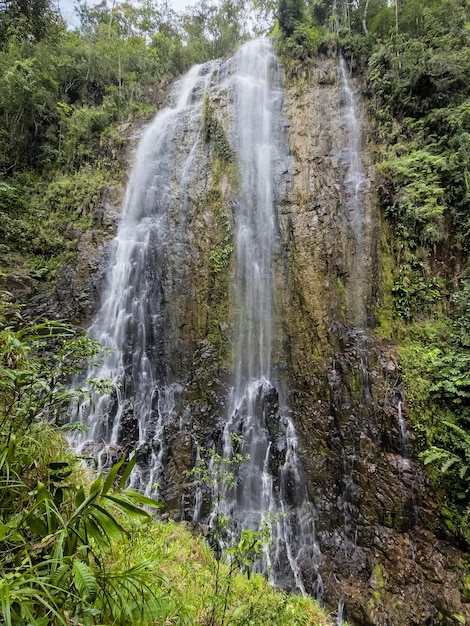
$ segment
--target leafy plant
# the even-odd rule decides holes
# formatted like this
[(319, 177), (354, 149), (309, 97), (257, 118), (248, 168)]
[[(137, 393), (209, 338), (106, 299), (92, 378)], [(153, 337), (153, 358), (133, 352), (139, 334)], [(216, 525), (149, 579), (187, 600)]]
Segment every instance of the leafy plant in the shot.
[(85, 478), (73, 454), (64, 452), (65, 445), (57, 424), (76, 392), (70, 388), (68, 377), (81, 369), (85, 358), (95, 358), (99, 351), (97, 344), (84, 337), (83, 333), (59, 322), (46, 322), (33, 326), (25, 326), (15, 331), (5, 326), (0, 333), (0, 531), (0, 613), (6, 626), (32, 622), (42, 624), (68, 624), (70, 619), (89, 625), (107, 620), (124, 624), (138, 623), (158, 610), (157, 594), (161, 593), (162, 581), (152, 560), (121, 571), (107, 565), (113, 545), (127, 540), (126, 519), (149, 519), (149, 515), (141, 506), (156, 508), (160, 504), (124, 486), (135, 464), (135, 457), (126, 464), (124, 458), (104, 477), (100, 475), (89, 485), (81, 481)]
[[(257, 530), (251, 529), (242, 529), (239, 538), (234, 540), (228, 526), (228, 518), (223, 512), (223, 506), (227, 493), (237, 485), (236, 468), (250, 457), (236, 452), (229, 458), (221, 455), (212, 450), (201, 450), (202, 454), (190, 474), (194, 478), (201, 484), (210, 487), (212, 497), (211, 530), (212, 538), (216, 545), (217, 564), (214, 576), (214, 587), (209, 622), (209, 626), (223, 626), (230, 623), (229, 612), (233, 581), (236, 572), (240, 571), (250, 577), (253, 566), (265, 551), (271, 537), (269, 524), (273, 520), (265, 520)], [(235, 443), (241, 444), (240, 437), (233, 433), (232, 437)], [(226, 562), (229, 570), (224, 573), (222, 566)], [(204, 457), (204, 452), (208, 453), (208, 462)]]

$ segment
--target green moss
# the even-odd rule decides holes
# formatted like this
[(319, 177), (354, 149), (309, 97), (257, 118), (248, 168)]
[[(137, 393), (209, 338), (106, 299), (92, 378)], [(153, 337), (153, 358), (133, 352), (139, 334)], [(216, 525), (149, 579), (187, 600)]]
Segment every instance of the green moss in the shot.
[(214, 150), (212, 157), (212, 184), (211, 188), (200, 201), (200, 206), (205, 210), (209, 209), (214, 216), (216, 225), (216, 235), (208, 252), (208, 259), (210, 264), (208, 268), (209, 278), (209, 287), (205, 337), (212, 344), (219, 347), (219, 357), (224, 360), (229, 357), (227, 343), (220, 328), (224, 325), (230, 325), (231, 314), (230, 310), (231, 292), (229, 278), (231, 274), (233, 253), (234, 249), (232, 216), (229, 210), (229, 204), (233, 190), (236, 186), (237, 172), (235, 163), (226, 161), (217, 157)]
[(235, 153), (230, 145), (224, 130), (221, 124), (217, 119), (206, 95), (203, 104), (202, 125), (203, 135), (206, 141), (210, 143), (213, 150), (214, 156), (225, 164), (233, 163), (235, 160)]
[(385, 226), (380, 246), (381, 250), (381, 302), (376, 311), (376, 322), (377, 320), (376, 332), (381, 336), (387, 339), (392, 339), (396, 333), (397, 321), (393, 315), (394, 300), (392, 291), (396, 269), (396, 259), (390, 246), (388, 229)]
[(386, 571), (384, 567), (381, 563), (377, 563), (374, 567), (372, 572), (376, 579), (380, 589), (384, 589), (385, 587), (385, 577)]

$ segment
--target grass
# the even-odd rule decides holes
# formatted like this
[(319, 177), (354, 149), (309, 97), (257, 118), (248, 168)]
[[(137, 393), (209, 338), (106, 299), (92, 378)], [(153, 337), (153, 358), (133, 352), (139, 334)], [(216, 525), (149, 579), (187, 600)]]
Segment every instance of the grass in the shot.
[(313, 599), (276, 590), (260, 574), (253, 574), (249, 577), (237, 571), (231, 571), (228, 563), (217, 561), (202, 536), (193, 536), (183, 525), (171, 521), (163, 522), (154, 520), (147, 524), (134, 525), (130, 535), (131, 548), (113, 556), (127, 566), (152, 558), (159, 562), (160, 573), (166, 582), (167, 596), (164, 600), (167, 609), (164, 624), (179, 626), (185, 625), (218, 626), (249, 626), (331, 626), (333, 622)]

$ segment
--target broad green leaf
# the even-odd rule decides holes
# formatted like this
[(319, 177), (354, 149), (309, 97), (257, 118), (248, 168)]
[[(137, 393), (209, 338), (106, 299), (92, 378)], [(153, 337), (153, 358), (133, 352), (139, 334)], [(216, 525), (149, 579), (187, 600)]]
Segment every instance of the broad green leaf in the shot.
[(81, 506), (85, 500), (85, 491), (83, 486), (80, 486), (80, 487), (77, 491), (75, 498), (75, 503), (77, 507)]
[(11, 615), (11, 606), (10, 589), (8, 584), (4, 582), (0, 581), (0, 602), (2, 610), (3, 617), (5, 621), (5, 626), (12, 626)]
[(131, 473), (134, 468), (137, 461), (137, 456), (134, 452), (134, 454), (127, 464), (123, 473), (119, 481), (117, 491), (120, 491), (125, 485)]
[(163, 504), (156, 501), (151, 498), (132, 489), (128, 487), (123, 493), (124, 495), (141, 504), (147, 506), (151, 508), (163, 508), (164, 506)]
[(447, 452), (444, 450), (436, 448), (431, 448), (423, 453), (424, 464), (426, 465), (434, 461), (439, 460), (447, 456)]
[(110, 501), (117, 507), (131, 516), (149, 517), (148, 513), (141, 508), (137, 507), (128, 501), (123, 497), (118, 495), (108, 494), (105, 498)]
[(243, 615), (249, 607), (249, 605), (247, 604), (242, 604), (235, 609), (231, 615), (232, 619), (242, 617)]
[(25, 521), (28, 527), (37, 535), (43, 537), (49, 534), (49, 530), (48, 526), (42, 518), (32, 516), (28, 516)]
[(125, 460), (125, 456), (124, 454), (120, 461), (113, 466), (108, 473), (102, 491), (102, 495), (106, 495), (113, 485), (119, 471), (123, 464)]
[(128, 534), (124, 528), (119, 523), (114, 516), (105, 509), (98, 505), (93, 506), (93, 512), (91, 515), (95, 522), (102, 530), (102, 531), (108, 539), (115, 539), (119, 540)]
[(43, 482), (38, 482), (37, 487), (37, 498), (38, 502), (48, 500), (52, 501), (53, 499), (52, 495), (51, 494)]
[(109, 549), (111, 545), (109, 540), (107, 536), (97, 524), (96, 524), (92, 515), (86, 517), (83, 523), (85, 532), (87, 536), (92, 538), (100, 548), (107, 550)]
[(101, 474), (100, 474), (90, 487), (90, 497), (96, 495), (101, 494), (103, 486), (103, 478)]

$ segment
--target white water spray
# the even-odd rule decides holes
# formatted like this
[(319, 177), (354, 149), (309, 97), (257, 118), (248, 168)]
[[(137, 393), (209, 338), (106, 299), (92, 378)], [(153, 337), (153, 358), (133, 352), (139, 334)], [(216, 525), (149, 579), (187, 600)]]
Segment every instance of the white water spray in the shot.
[[(274, 298), (273, 259), (277, 241), (274, 188), (274, 170), (282, 121), (282, 95), (278, 65), (271, 44), (264, 39), (244, 45), (235, 58), (236, 69), (232, 80), (235, 104), (237, 150), (241, 187), (235, 221), (236, 277), (234, 287), (236, 313), (234, 346), (235, 376), (223, 438), (223, 456), (230, 459), (237, 451), (243, 459), (238, 472), (237, 486), (226, 490), (220, 510), (229, 517), (233, 541), (242, 528), (258, 529), (264, 522), (269, 524), (272, 537), (272, 548), (267, 552), (260, 568), (266, 572), (271, 570), (274, 581), (291, 581), (291, 585), (305, 593), (307, 587), (321, 599), (323, 585), (318, 570), (320, 553), (315, 536), (315, 512), (308, 499), (297, 453), (297, 438), (294, 426), (272, 379), (271, 368), (273, 302)], [(234, 445), (233, 434), (240, 443)]]
[[(84, 401), (79, 408), (80, 420), (90, 425), (89, 433), (74, 441), (76, 448), (87, 449), (91, 443), (98, 452), (99, 465), (106, 464), (113, 448), (121, 443), (124, 422), (141, 459), (132, 476), (132, 483), (155, 496), (159, 493), (156, 486), (161, 479), (163, 470), (163, 429), (168, 420), (173, 419), (174, 385), (165, 352), (165, 335), (167, 331), (165, 319), (162, 267), (165, 256), (170, 253), (168, 215), (176, 190), (187, 189), (190, 183), (195, 149), (201, 135), (202, 95), (207, 87), (215, 66), (194, 66), (177, 85), (173, 99), (177, 104), (160, 112), (145, 132), (140, 142), (124, 199), (122, 219), (113, 244), (113, 257), (102, 293), (102, 303), (88, 334), (110, 350), (101, 367), (90, 367), (87, 377), (110, 380), (114, 391), (99, 397), (93, 405)], [(187, 156), (179, 169), (174, 166), (175, 140), (183, 128), (187, 136)]]
[(348, 310), (354, 324), (359, 327), (364, 327), (367, 321), (366, 304), (367, 299), (366, 294), (367, 285), (364, 237), (365, 227), (364, 188), (366, 181), (361, 160), (361, 151), (362, 135), (354, 97), (349, 78), (348, 71), (344, 58), (340, 57), (340, 71), (343, 96), (343, 105), (341, 111), (345, 132), (345, 147), (343, 151), (343, 162), (345, 167), (344, 190), (343, 204), (347, 210), (347, 219), (354, 244), (354, 256), (351, 261), (349, 283), (347, 291), (348, 295)]

